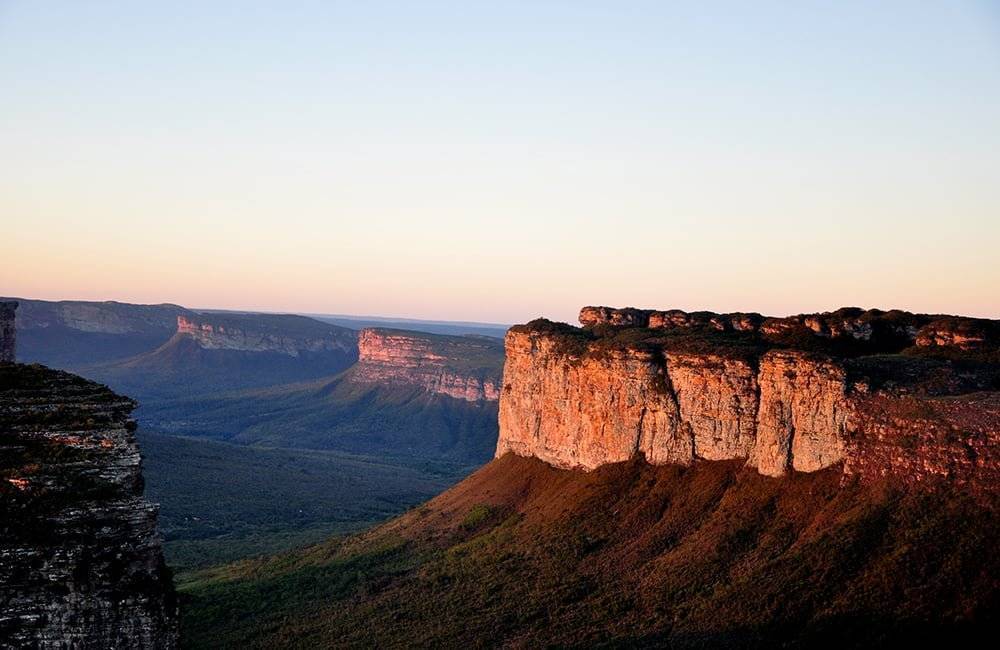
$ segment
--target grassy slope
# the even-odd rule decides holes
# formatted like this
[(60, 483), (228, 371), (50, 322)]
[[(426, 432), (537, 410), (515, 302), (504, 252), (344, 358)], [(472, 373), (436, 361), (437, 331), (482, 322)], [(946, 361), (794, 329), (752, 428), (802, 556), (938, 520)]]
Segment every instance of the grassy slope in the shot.
[(637, 462), (605, 467), (590, 474), (556, 470), (534, 460), (505, 456), (422, 507), (357, 537), (331, 541), (299, 552), (217, 568), (194, 577), (182, 587), (185, 643), (195, 648), (237, 643), (254, 647), (413, 646), (428, 647), (650, 645), (747, 647), (813, 644), (855, 647), (905, 640), (962, 642), (964, 635), (996, 630), (998, 564), (995, 550), (1000, 535), (995, 507), (957, 494), (900, 494), (885, 486), (840, 485), (837, 469), (773, 480), (739, 468), (739, 463), (700, 463), (693, 468), (653, 467)]
[(148, 498), (161, 504), (160, 527), (165, 537), (168, 562), (177, 572), (259, 554), (273, 553), (323, 540), (334, 534), (356, 531), (394, 515), (441, 492), (471, 471), (470, 467), (445, 462), (433, 463), (394, 458), (373, 458), (340, 453), (281, 449), (262, 449), (140, 432), (139, 439), (144, 457), (144, 471)]

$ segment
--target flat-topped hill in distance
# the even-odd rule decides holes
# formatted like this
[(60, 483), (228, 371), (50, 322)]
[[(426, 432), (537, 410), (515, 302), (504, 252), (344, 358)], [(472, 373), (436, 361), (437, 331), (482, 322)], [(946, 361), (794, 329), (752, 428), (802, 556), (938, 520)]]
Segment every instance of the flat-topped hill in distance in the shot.
[(352, 453), (400, 455), (412, 458), (444, 459), (479, 464), (491, 458), (497, 435), (497, 403), (504, 353), (499, 339), (471, 336), (449, 336), (397, 330), (365, 329), (359, 335), (359, 361), (340, 373), (315, 379), (249, 390), (224, 391), (151, 402), (141, 410), (144, 424), (155, 430), (206, 437), (237, 443), (343, 451)]
[[(223, 323), (230, 317), (243, 324), (256, 319), (258, 328), (265, 328), (268, 318), (286, 316), (282, 314), (189, 308), (174, 304), (137, 304), (114, 301), (50, 301), (21, 298), (0, 298), (0, 301), (18, 301), (17, 328), (20, 338), (20, 359), (78, 372), (93, 364), (121, 360), (154, 350), (168, 341), (177, 332), (177, 317), (183, 317), (191, 321), (208, 320)], [(369, 327), (381, 327), (450, 335), (483, 335), (502, 339), (507, 326), (494, 324), (338, 315), (307, 314), (298, 316), (311, 322), (337, 326), (356, 331)], [(283, 334), (295, 335), (295, 324), (285, 320)]]
[(151, 351), (120, 360), (86, 366), (80, 371), (135, 397), (144, 403), (214, 392), (276, 385), (333, 375), (352, 365), (357, 359), (357, 332), (297, 315), (253, 315), (181, 315), (176, 318), (175, 333), (163, 344)]
[(468, 401), (496, 401), (499, 396), (500, 374), (504, 358), (503, 344), (500, 340), (481, 336), (445, 336), (381, 328), (368, 328), (359, 333), (359, 363), (351, 378), (357, 382), (420, 386), (429, 391)]
[(57, 368), (77, 370), (89, 364), (126, 358), (152, 350), (164, 343), (175, 333), (178, 315), (194, 316), (192, 311), (175, 304), (141, 305), (108, 301), (104, 302), (82, 301), (46, 301), (17, 298), (19, 305), (16, 321), (19, 341), (19, 358), (26, 362), (40, 363)]
[(986, 489), (1000, 481), (1000, 341), (998, 321), (854, 309), (785, 318), (767, 318), (757, 315), (586, 307), (581, 312), (582, 328), (541, 320), (510, 328), (507, 339), (497, 456), (510, 451), (522, 456), (535, 456), (557, 466), (589, 469), (641, 455), (654, 464), (741, 459), (768, 476), (791, 471), (814, 471), (843, 462), (845, 472), (866, 475), (897, 474), (912, 481), (940, 479), (975, 483)]

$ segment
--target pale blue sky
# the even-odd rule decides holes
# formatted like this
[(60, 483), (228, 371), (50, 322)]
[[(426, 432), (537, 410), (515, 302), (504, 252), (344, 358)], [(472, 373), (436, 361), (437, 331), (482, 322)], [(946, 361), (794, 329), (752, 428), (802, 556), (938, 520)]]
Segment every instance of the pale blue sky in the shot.
[(514, 322), (541, 315), (569, 320), (583, 303), (790, 313), (855, 305), (1000, 316), (1000, 9), (993, 2), (450, 2), (0, 2), (0, 214), (4, 230), (0, 293), (37, 297), (169, 301), (192, 305)]

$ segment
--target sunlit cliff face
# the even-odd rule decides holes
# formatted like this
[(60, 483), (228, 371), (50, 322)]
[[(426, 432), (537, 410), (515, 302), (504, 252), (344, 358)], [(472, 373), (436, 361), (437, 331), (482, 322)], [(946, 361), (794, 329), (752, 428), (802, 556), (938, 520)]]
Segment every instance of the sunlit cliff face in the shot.
[[(359, 333), (359, 362), (352, 374), (354, 381), (377, 384), (420, 387), (429, 392), (472, 402), (494, 402), (499, 399), (499, 373), (502, 351), (499, 343), (465, 337), (434, 337), (388, 330), (366, 329)], [(477, 365), (476, 358), (482, 358), (483, 363)]]
[[(741, 459), (762, 474), (776, 477), (790, 471), (812, 472), (843, 462), (846, 472), (874, 476), (897, 473), (915, 481), (937, 477), (991, 477), (1000, 474), (1000, 458), (995, 451), (1000, 434), (1000, 392), (986, 398), (972, 395), (982, 389), (1000, 390), (1000, 374), (991, 360), (1000, 346), (1000, 324), (993, 321), (854, 310), (782, 319), (766, 319), (760, 316), (585, 308), (581, 314), (584, 330), (540, 321), (510, 329), (506, 339), (506, 360), (500, 404), (500, 436), (496, 452), (533, 456), (559, 467), (589, 469), (643, 455), (651, 464), (690, 464), (698, 460)], [(930, 436), (927, 430), (949, 430), (960, 415), (968, 423), (949, 436)], [(954, 363), (973, 364), (956, 373)], [(942, 403), (941, 394), (956, 396)]]

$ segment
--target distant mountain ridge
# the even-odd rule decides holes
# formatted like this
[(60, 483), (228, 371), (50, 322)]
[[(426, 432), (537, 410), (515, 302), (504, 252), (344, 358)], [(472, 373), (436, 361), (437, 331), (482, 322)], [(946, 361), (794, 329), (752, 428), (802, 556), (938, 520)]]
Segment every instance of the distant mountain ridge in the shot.
[(358, 362), (338, 374), (310, 380), (245, 390), (219, 391), (148, 402), (140, 411), (143, 423), (154, 430), (206, 437), (245, 444), (337, 450), (353, 453), (402, 455), (412, 457), (437, 458), (478, 464), (488, 460), (495, 446), (497, 431), (497, 395), (503, 360), (501, 342), (491, 338), (450, 336), (392, 330), (362, 330)]
[(354, 331), (295, 315), (182, 315), (177, 317), (177, 329), (173, 336), (155, 350), (121, 360), (87, 366), (79, 370), (84, 374), (96, 378), (136, 397), (147, 406), (153, 401), (311, 380), (336, 374), (357, 361), (357, 335)]
[(54, 303), (28, 300), (28, 316), (18, 322), (22, 357), (73, 370), (136, 398), (141, 403), (135, 415), (142, 426), (159, 432), (197, 436), (238, 443), (402, 456), (478, 464), (489, 459), (496, 441), (496, 409), (503, 358), (502, 340), (473, 333), (462, 336), (385, 328), (354, 330), (308, 316), (217, 311), (196, 312), (174, 305), (145, 306), (116, 303)]
[(66, 301), (46, 301), (15, 298), (20, 304), (16, 318), (20, 359), (24, 362), (36, 362), (63, 369), (78, 370), (86, 365), (122, 359), (155, 349), (166, 341), (175, 333), (178, 316), (194, 316), (193, 312), (174, 304), (142, 305), (116, 302)]

